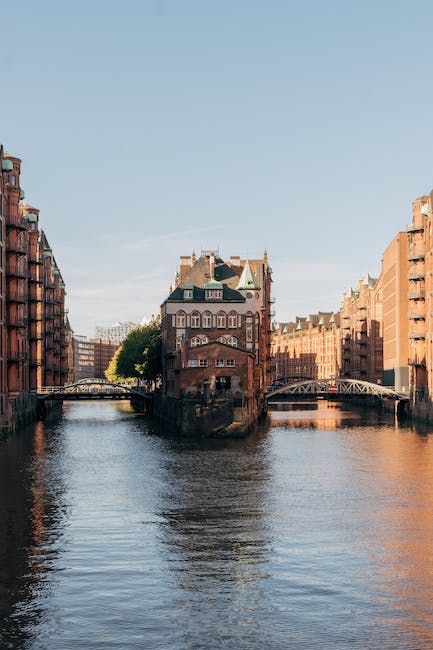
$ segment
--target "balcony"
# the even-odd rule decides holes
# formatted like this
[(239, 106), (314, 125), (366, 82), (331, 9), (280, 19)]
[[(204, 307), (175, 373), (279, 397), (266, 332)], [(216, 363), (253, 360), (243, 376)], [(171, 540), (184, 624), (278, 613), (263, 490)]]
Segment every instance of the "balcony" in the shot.
[(7, 287), (7, 300), (10, 302), (23, 303), (27, 303), (27, 288), (17, 288)]
[(425, 272), (422, 270), (418, 271), (415, 271), (408, 273), (408, 280), (413, 281), (424, 281), (425, 277)]
[(425, 332), (421, 333), (422, 332), (409, 332), (408, 337), (410, 338), (408, 339), (419, 340), (425, 340), (426, 335)]
[(40, 291), (37, 286), (33, 285), (30, 285), (29, 290), (29, 301), (36, 302), (42, 302), (42, 296)]
[(412, 233), (423, 232), (424, 230), (424, 225), (416, 225), (412, 223), (408, 225), (406, 230), (408, 233)]
[(420, 300), (425, 300), (425, 292), (423, 291), (420, 291), (416, 292), (412, 292), (408, 294), (408, 299), (411, 300), (415, 301)]
[(22, 362), (26, 360), (25, 354), (21, 352), (11, 351), (12, 352), (8, 352), (7, 359), (8, 363), (13, 363)]
[(17, 254), (20, 254), (25, 255), (27, 251), (27, 243), (25, 240), (15, 239), (8, 238), (7, 243), (7, 251), (9, 252), (13, 252)]
[(415, 261), (424, 260), (425, 258), (425, 253), (423, 249), (419, 248), (417, 248), (409, 251), (407, 260), (411, 261)]
[(416, 311), (418, 312), (409, 312), (408, 316), (410, 320), (425, 320), (425, 313), (421, 311)]
[(21, 328), (26, 327), (27, 323), (27, 319), (25, 315), (24, 314), (16, 313), (9, 313), (7, 316), (7, 325), (10, 327), (16, 327)]
[(7, 260), (7, 275), (11, 277), (26, 278), (28, 274), (25, 265), (20, 263), (15, 260)]
[(409, 358), (408, 361), (408, 365), (422, 368), (426, 368), (426, 364), (425, 359), (419, 359), (416, 357), (412, 358)]
[(15, 228), (21, 230), (27, 230), (28, 221), (27, 221), (26, 217), (23, 217), (19, 215), (10, 216), (9, 214), (9, 218), (5, 219), (6, 224), (6, 228)]

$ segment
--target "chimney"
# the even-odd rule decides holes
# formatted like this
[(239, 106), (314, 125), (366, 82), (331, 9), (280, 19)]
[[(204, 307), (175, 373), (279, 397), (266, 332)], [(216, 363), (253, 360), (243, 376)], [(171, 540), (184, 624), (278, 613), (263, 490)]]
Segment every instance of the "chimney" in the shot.
[(180, 265), (179, 280), (181, 283), (183, 279), (186, 274), (187, 274), (191, 267), (191, 257), (189, 256), (180, 256)]

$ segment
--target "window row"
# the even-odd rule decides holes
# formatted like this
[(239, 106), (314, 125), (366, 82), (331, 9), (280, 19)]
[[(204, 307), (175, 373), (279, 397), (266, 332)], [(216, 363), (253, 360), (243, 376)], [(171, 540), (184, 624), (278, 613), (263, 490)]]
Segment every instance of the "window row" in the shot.
[[(234, 347), (238, 347), (238, 339), (233, 336), (221, 336), (216, 341)], [(191, 338), (191, 347), (195, 347), (209, 343), (209, 338), (204, 335), (201, 336), (195, 336)]]
[[(237, 362), (233, 359), (216, 359), (215, 362), (215, 367), (221, 368), (222, 367), (235, 367)], [(208, 359), (190, 359), (188, 362), (188, 367), (208, 367)]]
[(183, 328), (187, 327), (196, 328), (210, 328), (214, 327), (221, 328), (234, 328), (241, 327), (241, 316), (235, 312), (231, 312), (228, 314), (222, 311), (213, 316), (211, 312), (206, 311), (201, 314), (197, 311), (193, 312), (188, 317), (185, 312), (181, 311), (175, 315), (173, 324), (178, 328)]

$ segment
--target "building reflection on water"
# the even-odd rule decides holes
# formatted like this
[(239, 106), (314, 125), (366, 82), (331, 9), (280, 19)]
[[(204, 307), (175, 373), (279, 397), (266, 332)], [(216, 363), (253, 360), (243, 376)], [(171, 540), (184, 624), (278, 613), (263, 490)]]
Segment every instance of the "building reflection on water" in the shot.
[(353, 426), (361, 421), (361, 414), (351, 411), (343, 411), (341, 402), (319, 400), (311, 402), (278, 402), (270, 405), (269, 413), (270, 425), (274, 427), (289, 426), (293, 428), (312, 429), (319, 429), (332, 430), (349, 426)]
[[(65, 511), (62, 507), (62, 477), (57, 467), (53, 473), (49, 460), (49, 454), (43, 424), (38, 422), (33, 431), (24, 431), (3, 442), (0, 459), (0, 648), (27, 648), (34, 639), (34, 631), (44, 620), (44, 592), (48, 592), (51, 586), (50, 570), (59, 550), (60, 523), (64, 520)], [(51, 444), (59, 443), (54, 439)]]
[(205, 594), (212, 599), (216, 589), (220, 590), (223, 583), (226, 590), (232, 590), (235, 601), (240, 598), (244, 588), (252, 587), (266, 578), (267, 559), (271, 551), (270, 525), (266, 516), (272, 499), (268, 485), (271, 470), (269, 466), (267, 440), (259, 431), (245, 441), (229, 441), (206, 440), (200, 441), (172, 440), (165, 464), (166, 487), (161, 497), (161, 529), (162, 541), (168, 553), (169, 561), (168, 566), (178, 586), (185, 590)]

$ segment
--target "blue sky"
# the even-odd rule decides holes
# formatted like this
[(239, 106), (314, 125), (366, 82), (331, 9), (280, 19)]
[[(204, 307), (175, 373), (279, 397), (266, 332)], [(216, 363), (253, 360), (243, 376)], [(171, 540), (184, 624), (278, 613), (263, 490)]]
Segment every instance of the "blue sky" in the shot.
[(0, 140), (7, 150), (23, 158), (22, 183), (28, 201), (41, 210), (41, 220), (66, 281), (71, 324), (77, 334), (93, 335), (95, 325), (142, 318), (157, 313), (173, 279), (180, 255), (219, 246), (221, 256), (261, 257), (266, 246), (273, 271), (278, 321), (315, 311), (337, 309), (343, 292), (362, 275), (379, 273), (382, 253), (395, 234), (411, 220), (411, 200), (433, 189), (432, 37), (433, 3), (417, 1), (216, 1), (94, 0), (20, 2), (0, 4), (2, 73), (0, 85)]

